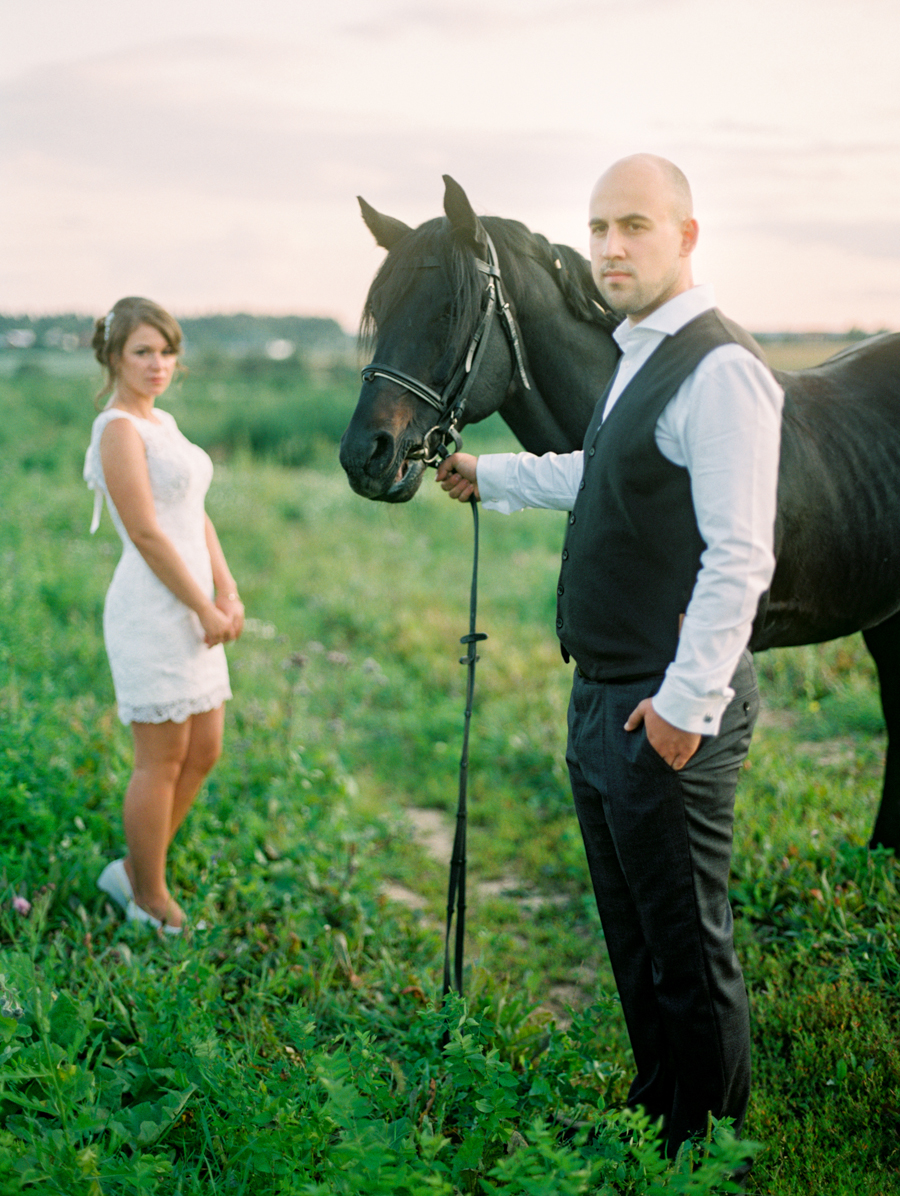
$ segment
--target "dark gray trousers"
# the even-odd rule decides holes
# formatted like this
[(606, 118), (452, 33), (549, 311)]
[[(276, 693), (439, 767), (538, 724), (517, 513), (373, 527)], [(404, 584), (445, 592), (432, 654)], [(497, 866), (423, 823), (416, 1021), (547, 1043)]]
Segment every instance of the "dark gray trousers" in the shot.
[(662, 1117), (669, 1155), (687, 1138), (705, 1132), (709, 1115), (732, 1118), (739, 1133), (746, 1112), (750, 1080), (749, 1016), (745, 985), (733, 946), (732, 914), (728, 898), (735, 790), (758, 711), (758, 694), (752, 658), (745, 652), (731, 683), (736, 695), (725, 712), (718, 735), (706, 738), (686, 768), (676, 773), (651, 747), (643, 730), (624, 732), (624, 721), (641, 700), (658, 692), (661, 677), (623, 683), (590, 682), (576, 672), (570, 704), (567, 762), (597, 904), (638, 1071), (629, 1090), (628, 1104), (643, 1107), (654, 1120)]

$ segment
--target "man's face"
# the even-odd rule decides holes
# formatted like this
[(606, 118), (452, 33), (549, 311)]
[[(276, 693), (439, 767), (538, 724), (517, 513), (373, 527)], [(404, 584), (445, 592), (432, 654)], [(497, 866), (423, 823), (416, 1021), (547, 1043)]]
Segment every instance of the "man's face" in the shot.
[(696, 241), (697, 223), (680, 208), (677, 196), (665, 175), (653, 165), (645, 162), (626, 161), (613, 166), (598, 182), (592, 194), (589, 207), (590, 251), (593, 277), (602, 295), (617, 314), (630, 317), (631, 323), (637, 323), (675, 295), (691, 287), (690, 254)]

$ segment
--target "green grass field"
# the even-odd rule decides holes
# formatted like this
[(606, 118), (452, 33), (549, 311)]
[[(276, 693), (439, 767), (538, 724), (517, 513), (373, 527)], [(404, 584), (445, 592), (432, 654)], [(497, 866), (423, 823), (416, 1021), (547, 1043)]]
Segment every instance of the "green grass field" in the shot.
[[(91, 498), (79, 476), (92, 415), (90, 381), (27, 368), (0, 381), (0, 1192), (106, 1196), (230, 1193), (502, 1193), (506, 1196), (724, 1191), (720, 1177), (740, 1153), (720, 1126), (700, 1156), (667, 1170), (657, 1163), (648, 1128), (621, 1114), (631, 1061), (596, 916), (562, 762), (569, 674), (557, 655), (552, 616), (562, 519), (548, 511), (483, 517), (479, 628), (490, 635), (480, 652), (471, 753), (466, 999), (439, 1003), (448, 859), (434, 855), (418, 826), (452, 831), (465, 685), (459, 637), (467, 631), (472, 515), (428, 483), (414, 503), (398, 509), (352, 496), (336, 463), (335, 440), (355, 401), (351, 383), (274, 374), (185, 380), (166, 406), (218, 459), (209, 507), (248, 608), (248, 631), (229, 653), (235, 697), (228, 710), (226, 752), (171, 853), (171, 884), (207, 930), (173, 942), (124, 924), (94, 887), (103, 863), (121, 851), (120, 802), (130, 765), (130, 734), (117, 722), (101, 633), (102, 600), (119, 551), (108, 517), (90, 538)], [(783, 1196), (889, 1196), (900, 1191), (900, 959), (897, 861), (864, 848), (877, 804), (884, 739), (872, 667), (859, 638), (759, 657), (764, 712), (739, 791), (732, 895), (752, 1010), (756, 1077), (745, 1135), (759, 1147), (748, 1191)], [(467, 448), (509, 446), (507, 433), (489, 425), (467, 437)]]

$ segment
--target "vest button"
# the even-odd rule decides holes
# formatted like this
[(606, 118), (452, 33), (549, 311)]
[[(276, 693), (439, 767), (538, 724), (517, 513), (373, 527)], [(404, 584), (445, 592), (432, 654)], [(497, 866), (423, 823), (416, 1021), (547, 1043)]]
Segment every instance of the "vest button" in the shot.
[(574, 525), (576, 521), (576, 517), (574, 513), (572, 513), (569, 517), (569, 523), (570, 525)]
[(585, 487), (585, 482), (583, 478), (579, 485), (579, 490), (583, 490)]
[(557, 617), (556, 623), (557, 629), (561, 629), (563, 625), (563, 621), (561, 617)]
[(562, 560), (566, 562), (569, 558), (569, 554), (567, 549), (564, 549), (562, 553)]
[(560, 584), (557, 589), (557, 593), (559, 597), (563, 596), (564, 592), (564, 587)]
[(593, 457), (595, 454), (595, 447), (591, 447), (588, 453), (589, 457)]

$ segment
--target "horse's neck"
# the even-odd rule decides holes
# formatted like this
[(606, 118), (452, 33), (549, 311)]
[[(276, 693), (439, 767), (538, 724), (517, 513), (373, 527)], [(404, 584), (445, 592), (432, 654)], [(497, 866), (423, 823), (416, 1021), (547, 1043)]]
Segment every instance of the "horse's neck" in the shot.
[(598, 327), (579, 320), (571, 313), (557, 287), (541, 267), (535, 264), (533, 285), (523, 288), (523, 295), (514, 296), (518, 320), (534, 385), (530, 392), (518, 389), (499, 412), (524, 447), (535, 453), (571, 451), (581, 447), (588, 422), (596, 404), (614, 370), (619, 351), (611, 336)]

